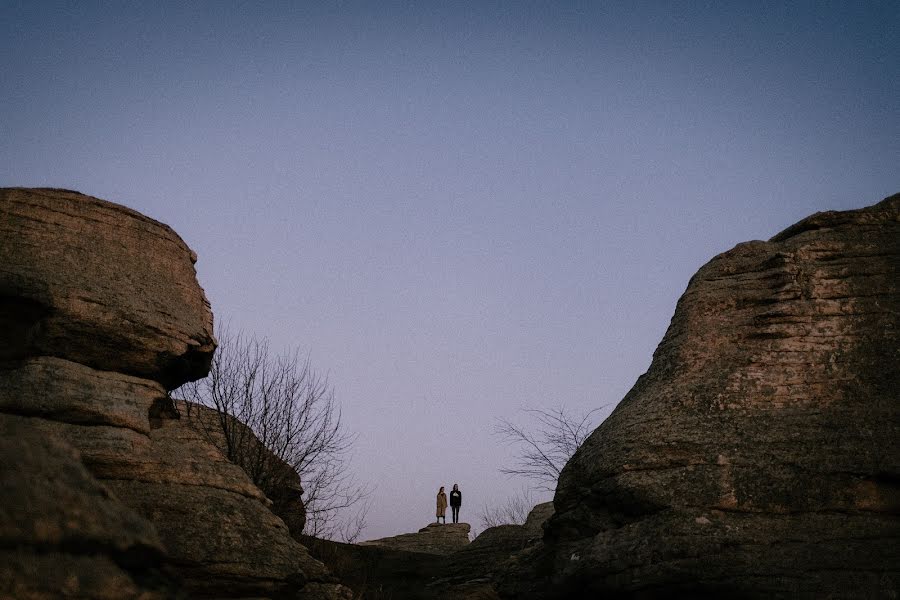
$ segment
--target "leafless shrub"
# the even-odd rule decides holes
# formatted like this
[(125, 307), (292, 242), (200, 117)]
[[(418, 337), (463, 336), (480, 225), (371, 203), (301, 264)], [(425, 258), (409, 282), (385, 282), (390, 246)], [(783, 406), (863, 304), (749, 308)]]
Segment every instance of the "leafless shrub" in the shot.
[(537, 489), (553, 492), (562, 469), (578, 448), (587, 438), (593, 430), (595, 415), (602, 407), (578, 415), (571, 413), (564, 408), (548, 409), (528, 409), (522, 410), (531, 422), (522, 426), (506, 419), (499, 419), (494, 432), (511, 444), (519, 447), (515, 464), (500, 469), (501, 473), (524, 477), (535, 482)]
[(492, 527), (509, 524), (521, 525), (525, 523), (530, 512), (536, 503), (531, 492), (524, 488), (516, 494), (508, 498), (498, 506), (483, 506), (479, 514), (482, 530)]
[[(306, 519), (303, 531), (309, 535), (347, 541), (357, 538), (365, 526), (368, 490), (354, 479), (347, 466), (355, 436), (344, 429), (341, 419), (341, 412), (327, 379), (313, 371), (308, 358), (302, 359), (297, 350), (281, 355), (273, 355), (266, 340), (225, 331), (218, 333), (219, 343), (208, 378), (186, 384), (175, 393), (185, 400), (214, 409), (217, 416), (207, 428), (207, 433), (231, 461), (241, 466), (253, 481), (273, 502), (273, 511), (279, 514), (295, 501), (299, 490), (291, 493), (292, 483), (299, 473), (305, 497)], [(346, 521), (341, 517), (356, 509)]]

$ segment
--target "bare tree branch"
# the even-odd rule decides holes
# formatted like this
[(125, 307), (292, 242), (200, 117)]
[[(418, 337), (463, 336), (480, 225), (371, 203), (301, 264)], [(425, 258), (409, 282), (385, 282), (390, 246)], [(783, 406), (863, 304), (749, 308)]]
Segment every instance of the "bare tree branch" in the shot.
[(498, 419), (494, 432), (509, 443), (519, 448), (514, 464), (500, 469), (502, 474), (522, 476), (536, 482), (538, 489), (554, 492), (562, 468), (593, 430), (595, 414), (604, 407), (600, 407), (579, 415), (572, 414), (563, 408), (549, 409), (526, 409), (522, 411), (530, 421), (529, 426), (519, 425), (507, 419)]
[[(365, 525), (370, 490), (355, 480), (348, 468), (351, 448), (356, 437), (344, 429), (341, 412), (327, 379), (313, 371), (308, 357), (302, 358), (297, 350), (279, 356), (272, 353), (266, 340), (240, 334), (233, 335), (226, 331), (218, 333), (219, 343), (208, 378), (182, 386), (178, 391), (190, 411), (192, 402), (213, 409), (218, 413), (213, 426), (204, 426), (208, 438), (221, 449), (231, 461), (241, 466), (253, 481), (273, 501), (273, 511), (278, 514), (291, 509), (300, 493), (304, 493), (306, 514), (304, 533), (317, 537), (338, 538), (358, 537)], [(297, 473), (301, 477), (302, 491), (291, 488)]]
[(483, 506), (479, 515), (481, 522), (482, 530), (500, 525), (511, 524), (521, 525), (525, 523), (530, 512), (536, 503), (530, 491), (526, 489), (522, 489), (515, 495), (508, 498), (504, 503), (494, 507)]

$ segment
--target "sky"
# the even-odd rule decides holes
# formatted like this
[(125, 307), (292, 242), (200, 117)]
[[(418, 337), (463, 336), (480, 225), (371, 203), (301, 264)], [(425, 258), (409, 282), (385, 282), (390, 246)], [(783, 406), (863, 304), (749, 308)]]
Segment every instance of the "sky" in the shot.
[(123, 204), (172, 226), (199, 255), (197, 270), (218, 322), (269, 339), (275, 349), (299, 348), (331, 381), (347, 427), (356, 433), (352, 471), (373, 489), (365, 539), (414, 531), (432, 520), (436, 488), (459, 483), (465, 497), (461, 518), (478, 526), (478, 512), (520, 491), (527, 482), (499, 474), (516, 452), (492, 433), (498, 418), (517, 419), (523, 407), (560, 407), (607, 416), (649, 364), (689, 278), (705, 261), (743, 241), (768, 238), (812, 212), (868, 206), (900, 189), (900, 2), (593, 2), (441, 3), (419, 2), (0, 2), (0, 186), (59, 186)]

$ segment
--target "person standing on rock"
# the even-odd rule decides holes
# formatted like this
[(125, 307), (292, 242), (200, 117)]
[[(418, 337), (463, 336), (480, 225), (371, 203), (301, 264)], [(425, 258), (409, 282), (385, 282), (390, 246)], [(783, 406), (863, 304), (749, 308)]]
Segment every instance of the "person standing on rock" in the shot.
[(439, 524), (442, 517), (444, 520), (444, 524), (446, 524), (446, 516), (445, 516), (447, 504), (447, 498), (443, 486), (441, 486), (437, 495), (436, 504), (436, 511), (437, 521)]
[(449, 501), (452, 513), (452, 523), (459, 523), (459, 512), (461, 505), (461, 493), (459, 490), (458, 484), (454, 484), (453, 488), (450, 494), (450, 499)]

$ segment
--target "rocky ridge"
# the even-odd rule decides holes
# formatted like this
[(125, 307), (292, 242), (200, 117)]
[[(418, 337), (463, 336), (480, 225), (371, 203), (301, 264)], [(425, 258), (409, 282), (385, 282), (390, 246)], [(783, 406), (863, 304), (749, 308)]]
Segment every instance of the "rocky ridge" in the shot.
[(768, 240), (744, 243), (712, 259), (691, 279), (649, 369), (564, 468), (554, 500), (555, 510), (540, 548), (520, 557), (517, 567), (508, 571), (501, 587), (507, 597), (725, 597), (892, 597), (900, 586), (900, 397), (900, 194), (865, 209), (815, 214)]
[(350, 596), (291, 536), (285, 524), (269, 510), (269, 501), (244, 474), (193, 428), (182, 422), (167, 390), (206, 375), (214, 347), (211, 311), (194, 273), (195, 255), (170, 228), (124, 207), (66, 190), (13, 188), (0, 190), (0, 426), (5, 441), (0, 450), (6, 466), (0, 497), (3, 514), (0, 547), (10, 561), (0, 571), (0, 596), (43, 598), (57, 593), (86, 598), (218, 597), (345, 598)]
[(437, 529), (453, 525), (431, 525), (418, 532), (356, 544), (346, 544), (314, 539), (305, 540), (312, 554), (321, 560), (361, 597), (415, 600), (486, 600), (498, 598), (494, 583), (495, 578), (517, 554), (539, 542), (544, 524), (553, 512), (552, 502), (535, 506), (524, 525), (503, 525), (486, 529), (470, 543), (463, 543), (458, 531), (446, 530), (453, 542), (436, 550), (432, 547)]
[(469, 544), (469, 533), (472, 527), (466, 523), (455, 523), (447, 524), (432, 523), (413, 533), (408, 533), (395, 536), (360, 542), (360, 546), (380, 546), (396, 550), (442, 555), (450, 554)]

